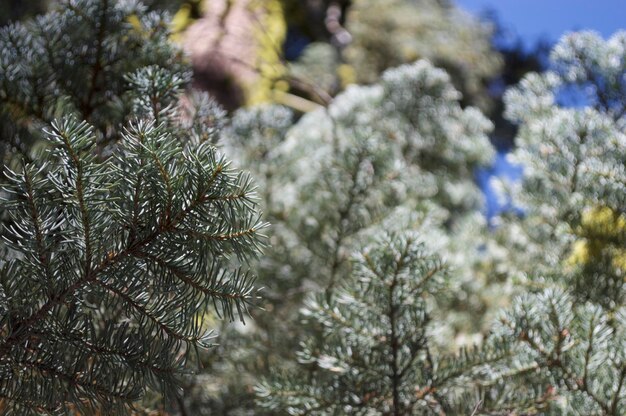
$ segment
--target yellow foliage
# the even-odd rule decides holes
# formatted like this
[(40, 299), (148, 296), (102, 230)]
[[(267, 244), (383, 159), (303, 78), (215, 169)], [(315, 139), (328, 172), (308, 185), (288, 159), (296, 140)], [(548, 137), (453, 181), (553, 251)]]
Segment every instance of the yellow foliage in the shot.
[(619, 249), (615, 250), (614, 256), (612, 260), (612, 266), (623, 271), (626, 271), (626, 249)]
[(171, 39), (176, 42), (181, 40), (183, 32), (203, 14), (205, 9), (203, 0), (189, 0), (181, 5), (178, 11), (174, 15), (170, 23)]
[(357, 75), (354, 67), (348, 64), (340, 64), (337, 69), (337, 74), (341, 82), (342, 87), (346, 88), (345, 87), (349, 85), (357, 82)]
[(420, 57), (419, 53), (413, 48), (406, 45), (403, 47), (401, 47), (401, 51), (402, 59), (406, 62), (411, 62), (419, 59)]
[[(286, 69), (281, 60), (282, 45), (285, 39), (287, 30), (283, 6), (281, 0), (267, 0), (261, 2), (251, 1), (251, 8), (262, 8), (262, 13), (254, 15), (260, 15), (259, 23), (253, 32), (257, 45), (256, 67), (259, 72), (260, 79), (252, 84), (244, 86), (247, 105), (256, 105), (274, 100), (274, 91), (285, 92), (289, 86), (283, 82), (277, 82), (286, 74)], [(250, 10), (254, 13), (258, 10)]]
[(174, 15), (172, 19), (170, 24), (172, 33), (172, 37), (177, 36), (183, 31), (192, 23), (191, 14), (191, 5), (184, 3), (180, 8)]
[(626, 271), (626, 247), (619, 243), (623, 241), (626, 235), (626, 216), (617, 212), (606, 206), (599, 206), (587, 210), (583, 212), (580, 225), (577, 229), (577, 233), (581, 238), (573, 244), (570, 256), (566, 259), (565, 263), (570, 266), (583, 266), (592, 262), (603, 254), (607, 254), (610, 256), (612, 265), (614, 268)]
[(143, 31), (143, 27), (137, 15), (133, 13), (126, 18), (126, 20), (137, 32), (141, 32)]
[(618, 238), (626, 232), (626, 216), (618, 213), (608, 207), (600, 206), (588, 210), (583, 213), (581, 224), (581, 228), (584, 234), (600, 235), (604, 235), (608, 238)]
[(589, 262), (590, 258), (590, 254), (588, 249), (587, 240), (577, 240), (573, 245), (572, 250), (570, 256), (566, 260), (566, 264), (572, 266), (585, 264)]

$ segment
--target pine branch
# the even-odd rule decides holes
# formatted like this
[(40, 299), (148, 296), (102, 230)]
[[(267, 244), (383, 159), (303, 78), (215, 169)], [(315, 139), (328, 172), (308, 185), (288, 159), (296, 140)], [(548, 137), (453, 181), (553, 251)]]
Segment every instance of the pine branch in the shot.
[[(123, 413), (150, 388), (177, 395), (176, 387), (194, 349), (210, 347), (211, 331), (200, 321), (212, 303), (218, 315), (234, 319), (235, 310), (242, 321), (255, 297), (254, 278), (241, 267), (231, 267), (228, 256), (235, 254), (243, 265), (265, 245), (261, 231), (267, 225), (259, 219), (251, 178), (234, 171), (212, 145), (191, 140), (178, 123), (175, 111), (166, 111), (160, 124), (142, 120), (127, 128), (115, 156), (103, 162), (96, 160), (94, 128), (69, 117), (53, 124), (48, 136), (52, 146), (40, 166), (25, 166), (20, 174), (8, 171), (8, 207), (15, 223), (9, 228), (9, 254), (1, 276), (3, 300), (0, 306), (10, 312), (1, 321), (3, 337), (0, 343), (0, 373), (8, 382), (0, 387), (2, 395), (16, 398), (12, 408), (18, 409), (23, 396), (33, 395), (37, 408), (76, 409), (87, 412), (111, 409)], [(178, 94), (170, 91), (179, 84), (166, 83), (155, 86), (166, 90), (156, 95), (165, 101)], [(134, 80), (151, 75), (151, 69), (135, 74)], [(47, 376), (56, 380), (54, 386), (43, 385)], [(161, 72), (167, 80), (177, 78)], [(28, 372), (13, 371), (21, 366)], [(30, 282), (38, 283), (34, 289), (28, 286)]]

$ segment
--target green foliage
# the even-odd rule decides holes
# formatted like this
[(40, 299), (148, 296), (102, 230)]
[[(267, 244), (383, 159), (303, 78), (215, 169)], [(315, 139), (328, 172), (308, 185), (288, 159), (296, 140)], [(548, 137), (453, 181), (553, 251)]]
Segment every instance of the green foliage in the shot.
[[(549, 72), (528, 75), (506, 95), (508, 118), (520, 126), (514, 158), (526, 167), (522, 185), (499, 184), (525, 212), (521, 218), (504, 218), (490, 237), (478, 213), (481, 197), (471, 177), (476, 167), (489, 163), (494, 152), (487, 137), (492, 124), (468, 103), (485, 104), (481, 82), (495, 72), (499, 62), (486, 43), (489, 31), (443, 1), (355, 1), (345, 23), (356, 40), (344, 53), (359, 70), (371, 62), (375, 70), (356, 74), (370, 86), (350, 86), (327, 106), (299, 118), (279, 105), (238, 110), (231, 120), (206, 94), (183, 94), (191, 75), (179, 52), (169, 44), (166, 17), (130, 0), (63, 0), (50, 14), (0, 29), (0, 111), (6, 166), (2, 195), (4, 231), (0, 254), (0, 411), (9, 414), (118, 414), (179, 408), (181, 414), (345, 414), (380, 415), (474, 414), (620, 415), (626, 413), (626, 274), (626, 83), (626, 35), (620, 32), (606, 41), (591, 33), (568, 34), (554, 49)], [(345, 71), (336, 51), (316, 45), (293, 71), (321, 73), (328, 64)], [(249, 266), (266, 288), (261, 310), (247, 310), (258, 299)], [(418, 57), (427, 57), (452, 71), (452, 76), (424, 61), (378, 72)], [(506, 306), (487, 334), (485, 323), (502, 304)], [(260, 185), (258, 198), (250, 176), (237, 169), (250, 169)], [(338, 88), (332, 75), (322, 80), (326, 89)], [(212, 345), (215, 328), (223, 333), (219, 346)], [(203, 374), (190, 375), (193, 363), (205, 367)], [(318, 55), (326, 61), (308, 71)], [(263, 233), (267, 221), (274, 223), (266, 238)], [(217, 146), (239, 167), (233, 168)], [(255, 318), (243, 325), (247, 312)]]
[(492, 29), (446, 1), (430, 0), (355, 0), (349, 10), (346, 25), (354, 40), (345, 50), (346, 61), (354, 67), (358, 82), (374, 82), (380, 73), (386, 69), (419, 59), (430, 59), (435, 65), (447, 69), (455, 84), (456, 88), (463, 92), (464, 103), (486, 108), (489, 100), (485, 93), (484, 82), (499, 71), (501, 63), (498, 54), (493, 51), (490, 42)]
[[(7, 409), (17, 412), (37, 411), (60, 412), (70, 404), (83, 411), (123, 412), (126, 406), (139, 399), (146, 388), (171, 392), (196, 347), (210, 347), (211, 331), (201, 323), (211, 305), (220, 316), (243, 318), (246, 307), (255, 298), (251, 277), (240, 268), (229, 265), (231, 255), (242, 261), (255, 256), (262, 243), (260, 231), (264, 226), (256, 213), (253, 188), (248, 176), (233, 171), (210, 143), (197, 141), (171, 119), (156, 126), (151, 120), (130, 123), (112, 157), (100, 162), (94, 155), (95, 136), (93, 127), (70, 118), (54, 123), (46, 133), (52, 147), (43, 161), (25, 166), (18, 172), (8, 172), (10, 200), (8, 206), (13, 223), (10, 228), (8, 250), (2, 266), (2, 395)], [(150, 74), (150, 68), (134, 75), (135, 81)]]
[[(260, 265), (261, 276), (273, 276), (268, 298), (275, 316), (284, 316), (278, 324), (258, 322), (260, 333), (291, 333), (291, 338), (264, 335), (270, 352), (266, 357), (274, 374), (259, 386), (260, 403), (271, 412), (298, 414), (511, 414), (547, 414), (616, 415), (624, 413), (624, 272), (622, 261), (624, 242), (624, 125), (622, 101), (616, 98), (623, 87), (624, 35), (619, 33), (606, 42), (589, 33), (568, 36), (553, 50), (553, 70), (543, 75), (531, 74), (507, 95), (509, 117), (521, 123), (514, 157), (526, 167), (523, 185), (512, 189), (514, 200), (526, 210), (523, 218), (505, 220), (482, 254), (475, 248), (484, 239), (461, 218), (471, 218), (471, 184), (458, 186), (467, 193), (454, 194), (457, 169), (479, 162), (484, 151), (474, 153), (471, 130), (455, 127), (454, 91), (435, 81), (437, 72), (420, 64), (388, 72), (379, 85), (348, 89), (326, 110), (304, 116), (269, 152), (239, 151), (240, 159), (255, 166), (249, 155), (263, 154), (256, 172), (271, 172), (266, 209), (277, 226), (272, 238), (273, 249)], [(422, 305), (418, 296), (411, 298), (413, 306), (423, 305), (439, 331), (429, 331), (424, 315), (414, 314), (406, 337), (425, 335), (435, 362), (452, 341), (446, 327), (451, 324), (450, 308), (462, 304), (448, 298), (468, 294), (459, 290), (459, 281), (484, 256), (493, 271), (523, 291), (500, 316), (475, 356), (476, 372), (450, 372), (464, 381), (435, 389), (441, 395), (433, 401), (423, 386), (435, 385), (438, 377), (424, 378), (429, 365), (416, 366), (419, 370), (393, 388), (392, 354), (390, 344), (385, 298), (390, 285), (363, 284), (363, 264), (350, 267), (348, 256), (387, 230), (414, 229), (420, 222), (402, 210), (427, 212), (431, 223), (419, 228), (421, 238), (435, 251), (450, 258), (460, 276), (448, 280), (449, 290)], [(393, 270), (395, 245), (379, 242), (378, 257), (367, 266), (372, 270)], [(303, 308), (305, 328), (290, 319), (299, 293), (312, 290), (321, 292)], [(578, 87), (578, 93), (590, 93), (584, 107), (570, 108), (558, 103)], [(490, 286), (474, 287), (480, 294), (497, 298), (507, 294)], [(303, 331), (298, 356), (291, 356), (294, 334)], [(411, 351), (411, 342), (397, 344), (397, 351)], [(455, 142), (447, 131), (464, 131)], [(281, 134), (286, 128), (260, 130)], [(288, 351), (279, 355), (287, 340)]]
[[(0, 116), (2, 120), (3, 158), (20, 151), (27, 158), (34, 157), (32, 146), (45, 143), (40, 141), (42, 128), (54, 119), (72, 113), (82, 120), (86, 120), (95, 127), (99, 144), (112, 142), (120, 138), (119, 126), (130, 111), (131, 99), (125, 75), (145, 66), (154, 65), (176, 72), (183, 71), (180, 53), (167, 42), (167, 22), (161, 14), (147, 11), (141, 3), (109, 0), (60, 1), (52, 11), (27, 22), (12, 24), (0, 30)], [(131, 25), (131, 16), (139, 22), (138, 27)]]
[[(130, 123), (112, 157), (100, 162), (94, 155), (95, 136), (93, 127), (70, 118), (54, 123), (46, 134), (52, 145), (45, 159), (8, 174), (10, 181), (7, 191), (13, 196), (8, 205), (12, 221), (2, 271), (2, 381), (1, 392), (7, 410), (18, 412), (59, 412), (71, 404), (82, 411), (120, 412), (143, 395), (146, 388), (171, 393), (196, 347), (210, 347), (211, 331), (201, 323), (211, 305), (220, 316), (243, 318), (247, 305), (255, 298), (251, 277), (240, 268), (229, 265), (231, 255), (242, 261), (255, 256), (262, 242), (260, 231), (264, 226), (256, 212), (253, 189), (249, 177), (233, 171), (210, 143), (197, 141), (172, 120), (156, 125), (150, 120)], [(149, 70), (136, 73), (134, 80), (147, 76)]]
[[(624, 67), (624, 34), (617, 34), (606, 43), (595, 35), (585, 32), (564, 38), (552, 53), (554, 69), (542, 75), (532, 74), (526, 77), (517, 88), (507, 93), (509, 117), (521, 123), (517, 140), (520, 148), (513, 155), (526, 167), (523, 187), (512, 190), (516, 199), (528, 211), (524, 221), (509, 227), (521, 227), (518, 240), (507, 244), (519, 244), (518, 249), (525, 254), (519, 257), (520, 269), (529, 262), (537, 264), (535, 274), (546, 274), (555, 269), (567, 269), (567, 265), (585, 266), (585, 262), (565, 261), (575, 248), (574, 242), (586, 239), (592, 243), (602, 240), (602, 249), (588, 265), (591, 269), (574, 267), (570, 276), (584, 298), (590, 297), (600, 302), (606, 295), (617, 301), (622, 297), (623, 271), (618, 262), (602, 261), (604, 255), (611, 257), (620, 253), (610, 249), (623, 247), (626, 242), (619, 216), (624, 213), (624, 178), (625, 142), (623, 112), (623, 103), (606, 99), (624, 88), (621, 77)], [(570, 108), (560, 105), (558, 100), (568, 99), (567, 94), (584, 98), (588, 105), (580, 108)]]
[[(288, 66), (289, 75), (299, 81), (316, 87), (316, 91), (320, 90), (334, 96), (344, 86), (340, 75), (340, 55), (335, 47), (327, 43), (321, 42), (315, 42), (310, 44), (303, 50), (302, 54), (297, 60)], [(320, 97), (312, 97), (317, 99)]]
[(248, 166), (265, 186), (265, 210), (274, 226), (272, 250), (260, 265), (264, 275), (271, 276), (275, 285), (282, 281), (293, 289), (311, 280), (310, 270), (316, 270), (315, 285), (332, 288), (337, 274), (344, 266), (355, 246), (364, 236), (375, 234), (380, 225), (405, 224), (401, 219), (408, 211), (437, 209), (436, 221), (446, 222), (450, 229), (466, 214), (472, 215), (481, 200), (470, 176), (473, 167), (489, 161), (493, 151), (484, 132), (491, 126), (475, 109), (460, 109), (458, 93), (453, 89), (445, 72), (434, 68), (426, 61), (388, 71), (377, 86), (352, 87), (336, 98), (329, 108), (308, 114), (288, 131), (288, 114), (280, 107), (238, 112), (233, 119), (233, 137), (226, 145), (226, 150), (243, 166)]
[[(519, 147), (513, 155), (526, 166), (523, 184), (512, 191), (516, 200), (525, 207), (526, 215), (520, 221), (506, 221), (501, 232), (509, 236), (501, 240), (510, 252), (506, 267), (528, 293), (516, 298), (511, 310), (502, 316), (493, 332), (518, 343), (518, 363), (533, 370), (530, 380), (535, 389), (527, 390), (528, 377), (512, 376), (505, 381), (510, 396), (515, 391), (514, 399), (534, 403), (532, 414), (622, 415), (626, 410), (626, 393), (623, 386), (626, 377), (623, 310), (625, 305), (624, 268), (621, 261), (626, 243), (623, 218), (626, 177), (626, 137), (624, 131), (624, 72), (626, 68), (626, 36), (621, 32), (606, 41), (591, 33), (583, 32), (565, 36), (552, 52), (553, 69), (541, 75), (529, 74), (517, 88), (507, 92), (508, 116), (521, 124), (517, 139)], [(570, 109), (560, 103), (583, 95), (585, 106)]]
[[(165, 40), (167, 33), (158, 14), (142, 15), (142, 32), (124, 22), (130, 13), (141, 13), (142, 6), (129, 3), (88, 0), (64, 3), (57, 12), (3, 31), (3, 109), (23, 138), (44, 143), (32, 161), (14, 162), (14, 168), (5, 170), (3, 213), (6, 227), (0, 250), (0, 410), (8, 414), (127, 414), (148, 393), (159, 393), (171, 398), (180, 396), (182, 379), (198, 361), (198, 352), (211, 346), (214, 317), (243, 320), (257, 296), (252, 275), (247, 270), (247, 261), (258, 256), (266, 241), (251, 177), (233, 168), (214, 146), (224, 124), (224, 114), (210, 98), (197, 94), (182, 98), (190, 73)], [(164, 65), (140, 66), (155, 59)]]
[[(259, 180), (266, 219), (273, 225), (270, 235), (271, 247), (255, 266), (260, 280), (266, 287), (264, 309), (272, 313), (255, 313), (255, 321), (245, 333), (248, 342), (242, 345), (238, 331), (232, 331), (221, 341), (236, 346), (231, 353), (234, 368), (247, 370), (252, 379), (294, 366), (293, 352), (301, 339), (311, 336), (300, 323), (298, 313), (308, 292), (321, 293), (331, 299), (350, 274), (350, 258), (364, 243), (377, 238), (385, 230), (413, 229), (426, 223), (424, 237), (434, 249), (449, 255), (454, 265), (475, 256), (482, 223), (476, 210), (481, 198), (471, 179), (472, 168), (490, 160), (493, 151), (485, 134), (491, 124), (474, 108), (461, 109), (459, 95), (444, 72), (423, 61), (387, 71), (378, 84), (365, 87), (351, 87), (333, 101), (329, 108), (309, 113), (293, 125), (291, 113), (282, 107), (265, 107), (237, 111), (223, 147), (240, 165), (248, 167)], [(456, 288), (472, 281), (463, 291), (466, 295), (462, 300), (449, 292), (440, 297), (436, 308), (443, 325), (432, 343), (447, 350), (455, 347), (443, 333), (452, 336), (464, 325), (473, 334), (480, 328), (485, 306), (475, 290), (483, 284), (468, 273), (450, 284)], [(452, 317), (448, 306), (455, 301), (463, 318)], [(254, 360), (246, 362), (250, 355), (240, 351), (253, 351)], [(468, 319), (467, 311), (476, 313), (475, 319)]]
[(301, 365), (293, 374), (275, 378), (257, 388), (262, 405), (280, 414), (302, 415), (355, 414), (366, 415), (383, 414), (395, 415), (422, 414), (469, 414), (477, 404), (457, 394), (474, 380), (480, 378), (487, 362), (498, 362), (509, 353), (505, 345), (489, 346), (489, 351), (467, 350), (458, 355), (448, 356), (438, 353), (432, 341), (437, 323), (431, 319), (429, 303), (445, 290), (446, 268), (438, 257), (427, 252), (415, 233), (404, 233), (397, 235), (385, 235), (355, 256), (352, 272), (332, 298), (320, 295), (310, 299), (302, 313), (305, 320), (320, 327), (309, 332), (319, 334), (321, 340), (309, 339), (298, 353), (298, 360)]

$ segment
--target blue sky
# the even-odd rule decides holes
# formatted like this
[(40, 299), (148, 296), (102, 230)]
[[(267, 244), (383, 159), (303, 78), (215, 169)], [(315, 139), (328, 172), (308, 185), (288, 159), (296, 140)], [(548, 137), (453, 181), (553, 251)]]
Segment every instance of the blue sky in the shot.
[(457, 4), (462, 8), (474, 14), (479, 14), (489, 9), (496, 11), (500, 21), (505, 28), (520, 36), (526, 45), (530, 46), (540, 39), (555, 41), (559, 39), (561, 35), (568, 31), (584, 29), (591, 29), (601, 33), (604, 38), (608, 37), (619, 29), (626, 29), (626, 0), (456, 0)]
[[(626, 0), (456, 0), (457, 4), (469, 12), (479, 16), (488, 11), (495, 11), (498, 19), (509, 36), (502, 40), (506, 43), (516, 41), (519, 37), (527, 47), (531, 48), (539, 39), (554, 43), (566, 32), (575, 30), (588, 29), (598, 31), (605, 39), (620, 29), (626, 29)], [(476, 181), (483, 191), (486, 199), (484, 211), (490, 223), (497, 213), (514, 209), (509, 201), (500, 201), (490, 183), (494, 176), (507, 178), (512, 181), (520, 180), (522, 169), (510, 164), (505, 153), (498, 153), (491, 167), (476, 170)]]

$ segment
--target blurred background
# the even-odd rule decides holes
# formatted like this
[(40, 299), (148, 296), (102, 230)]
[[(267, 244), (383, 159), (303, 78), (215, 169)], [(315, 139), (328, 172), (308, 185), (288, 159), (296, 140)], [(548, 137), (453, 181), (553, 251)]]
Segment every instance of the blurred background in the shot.
[[(478, 106), (496, 125), (491, 138), (498, 151), (492, 167), (476, 171), (476, 180), (486, 196), (485, 213), (489, 220), (502, 211), (512, 209), (509, 203), (495, 197), (490, 186), (495, 175), (514, 182), (523, 171), (508, 162), (506, 155), (514, 144), (515, 127), (503, 118), (502, 96), (508, 87), (518, 82), (526, 72), (546, 70), (548, 50), (565, 32), (576, 30), (594, 30), (607, 37), (624, 26), (626, 3), (621, 0), (603, 0), (592, 2), (584, 0), (316, 0), (145, 0), (146, 7), (168, 10), (172, 17), (172, 37), (187, 53), (194, 69), (194, 87), (211, 93), (228, 110), (270, 102), (284, 105), (302, 114), (328, 104), (335, 95), (353, 83), (365, 84), (374, 82), (385, 69), (420, 59), (427, 59), (448, 71), (456, 87), (463, 95), (463, 106)], [(0, 5), (0, 25), (24, 19), (45, 11), (54, 4), (54, 0), (1, 0)]]

